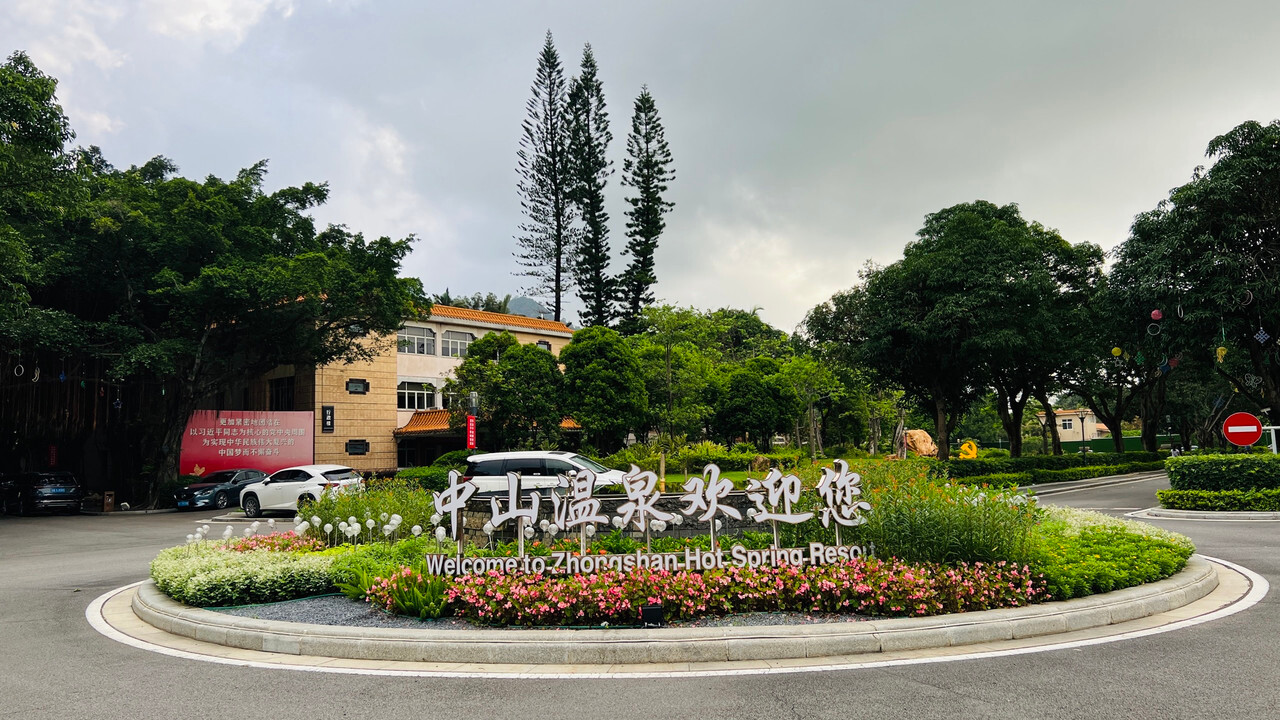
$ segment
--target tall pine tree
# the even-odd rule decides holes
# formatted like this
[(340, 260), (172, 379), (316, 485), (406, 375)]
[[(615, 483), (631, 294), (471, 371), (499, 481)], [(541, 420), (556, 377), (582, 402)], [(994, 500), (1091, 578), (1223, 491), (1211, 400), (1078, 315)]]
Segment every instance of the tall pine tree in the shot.
[(604, 207), (604, 188), (612, 171), (611, 163), (606, 158), (606, 150), (612, 140), (598, 68), (589, 43), (584, 49), (581, 64), (581, 74), (571, 81), (567, 100), (569, 120), (569, 153), (572, 178), (572, 196), (584, 225), (576, 257), (575, 274), (578, 296), (584, 307), (581, 317), (583, 326), (607, 326), (614, 317), (615, 282), (608, 274), (610, 251), (608, 236), (608, 215)]
[(514, 254), (523, 270), (516, 274), (534, 279), (525, 292), (550, 300), (555, 321), (562, 320), (564, 297), (572, 284), (573, 268), (578, 242), (578, 230), (574, 227), (575, 207), (570, 196), (572, 184), (568, 148), (568, 117), (566, 109), (566, 82), (558, 53), (554, 46), (552, 34), (548, 30), (527, 109), (518, 155), (519, 192), (526, 221), (520, 225), (519, 251)]
[(624, 161), (622, 185), (634, 188), (635, 196), (625, 198), (630, 207), (626, 212), (628, 241), (626, 251), (630, 259), (620, 278), (620, 331), (628, 335), (640, 332), (640, 314), (642, 309), (654, 302), (653, 286), (656, 282), (654, 256), (659, 238), (665, 227), (664, 215), (674, 207), (674, 203), (663, 200), (663, 195), (675, 176), (670, 166), (672, 158), (654, 101), (646, 86), (635, 101), (632, 128), (627, 141), (628, 158)]

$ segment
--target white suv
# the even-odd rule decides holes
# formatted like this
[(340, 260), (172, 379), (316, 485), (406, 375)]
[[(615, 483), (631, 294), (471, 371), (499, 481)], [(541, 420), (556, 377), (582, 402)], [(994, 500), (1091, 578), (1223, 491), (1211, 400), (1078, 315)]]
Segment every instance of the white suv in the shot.
[(360, 475), (351, 468), (339, 465), (304, 465), (279, 470), (260, 482), (245, 486), (241, 493), (240, 504), (247, 517), (260, 517), (263, 511), (286, 511), (297, 512), (299, 501), (314, 501), (326, 492), (338, 492), (360, 486), (363, 481)]
[(464, 479), (472, 481), (480, 492), (503, 491), (508, 489), (506, 473), (515, 472), (520, 473), (522, 489), (558, 487), (559, 476), (574, 471), (589, 470), (596, 474), (595, 486), (622, 484), (623, 472), (609, 469), (588, 457), (568, 451), (514, 451), (474, 455), (467, 458), (467, 466), (463, 473)]

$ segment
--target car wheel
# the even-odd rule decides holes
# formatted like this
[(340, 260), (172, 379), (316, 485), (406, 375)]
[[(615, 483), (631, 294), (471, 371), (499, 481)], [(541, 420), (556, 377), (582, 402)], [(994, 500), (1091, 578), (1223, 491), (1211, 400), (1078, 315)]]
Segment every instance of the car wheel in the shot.
[(241, 505), (247, 517), (256, 518), (261, 516), (261, 507), (258, 498), (254, 495), (250, 494), (242, 498)]
[(299, 508), (306, 504), (310, 504), (316, 502), (316, 498), (313, 496), (308, 494), (304, 494), (298, 498), (297, 504)]
[(228, 494), (224, 491), (220, 491), (215, 495), (214, 504), (217, 509), (225, 509), (229, 506), (230, 502)]

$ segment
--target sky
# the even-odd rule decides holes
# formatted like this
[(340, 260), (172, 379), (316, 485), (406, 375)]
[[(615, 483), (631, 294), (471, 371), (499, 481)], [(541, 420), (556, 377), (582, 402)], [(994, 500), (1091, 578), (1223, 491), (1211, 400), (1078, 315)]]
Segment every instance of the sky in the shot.
[[(584, 43), (590, 43), (600, 68), (614, 139), (609, 151), (617, 171), (606, 190), (615, 256), (625, 244), (625, 192), (618, 183), (634, 99), (646, 84), (655, 98), (674, 160), (670, 216), (656, 256), (657, 297), (680, 306), (756, 308), (763, 320), (791, 332), (813, 306), (856, 283), (865, 263), (893, 263), (930, 212), (975, 199), (1018, 204), (1026, 218), (1059, 230), (1067, 240), (1113, 247), (1124, 239), (1135, 214), (1152, 208), (1203, 163), (1207, 142), (1243, 121), (1280, 118), (1280, 15), (1273, 0), (1120, 2), (902, 2), (796, 1), (462, 2), (324, 0), (0, 0), (0, 51), (25, 50), (44, 71), (60, 79), (59, 97), (82, 145), (98, 145), (121, 168), (164, 154), (188, 177), (229, 176), (261, 159), (269, 160), (269, 189), (324, 180), (332, 193), (316, 217), (372, 236), (417, 237), (403, 272), (421, 278), (428, 292), (519, 294), (524, 285), (513, 256), (521, 214), (515, 169), (520, 130), (544, 35), (551, 30), (568, 74), (576, 72)], [(567, 302), (571, 321), (581, 306), (575, 296)]]

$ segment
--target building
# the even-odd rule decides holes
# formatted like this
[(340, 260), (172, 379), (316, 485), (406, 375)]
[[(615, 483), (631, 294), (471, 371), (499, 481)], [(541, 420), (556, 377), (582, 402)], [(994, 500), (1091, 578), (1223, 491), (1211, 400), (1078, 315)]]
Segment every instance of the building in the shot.
[(556, 354), (571, 340), (573, 331), (563, 323), (535, 318), (436, 305), (427, 319), (407, 321), (396, 337), (369, 338), (375, 356), (369, 361), (310, 368), (280, 367), (252, 385), (246, 409), (287, 410), (311, 410), (315, 412), (314, 462), (347, 465), (363, 472), (391, 472), (398, 468), (427, 463), (444, 451), (465, 447), (461, 433), (449, 429), (450, 407), (467, 399), (452, 398), (444, 393), (445, 382), (466, 356), (471, 343), (489, 332), (511, 332), (521, 344), (536, 344)]
[[(1059, 439), (1065, 442), (1072, 442), (1089, 441), (1100, 438), (1110, 437), (1110, 432), (1105, 425), (1099, 422), (1092, 410), (1085, 408), (1061, 409), (1055, 410)], [(1042, 427), (1046, 421), (1046, 416), (1045, 412), (1038, 412), (1037, 419)]]

